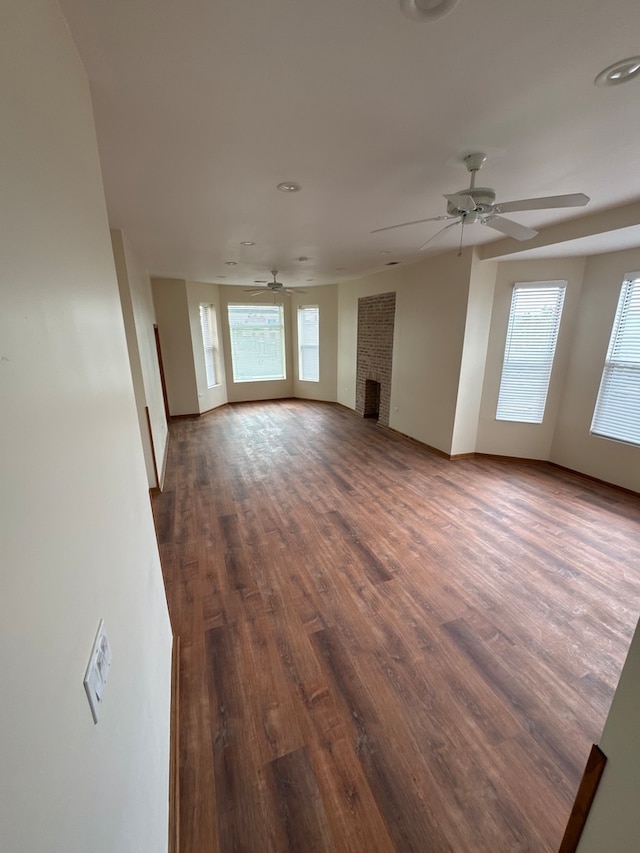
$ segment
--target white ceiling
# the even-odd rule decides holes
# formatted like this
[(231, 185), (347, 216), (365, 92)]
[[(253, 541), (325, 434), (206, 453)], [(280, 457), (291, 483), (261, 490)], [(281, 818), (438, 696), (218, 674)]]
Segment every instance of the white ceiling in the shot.
[[(618, 59), (640, 54), (640, 3), (636, 0), (462, 0), (450, 15), (432, 23), (410, 21), (402, 14), (397, 0), (60, 0), (91, 81), (108, 209), (112, 227), (122, 228), (151, 274), (246, 285), (276, 267), (284, 284), (320, 284), (353, 278), (382, 269), (390, 261), (409, 263), (456, 245), (460, 230), (454, 227), (419, 254), (418, 247), (444, 223), (432, 222), (371, 236), (372, 228), (445, 213), (443, 196), (469, 185), (461, 157), (476, 150), (489, 154), (477, 184), (495, 188), (499, 201), (582, 191), (592, 198), (587, 208), (512, 214), (517, 221), (536, 228), (640, 199), (640, 79), (610, 89), (593, 86), (595, 74)], [(465, 228), (465, 242), (486, 242), (502, 236), (478, 225)], [(301, 183), (302, 192), (283, 195), (275, 186), (286, 179)], [(621, 246), (611, 231), (600, 238), (598, 252)]]
[(635, 225), (608, 232), (578, 238), (564, 242), (547, 244), (543, 246), (527, 249), (527, 241), (518, 244), (512, 243), (512, 249), (509, 253), (509, 260), (527, 260), (582, 256), (587, 256), (636, 247), (640, 247), (640, 225)]

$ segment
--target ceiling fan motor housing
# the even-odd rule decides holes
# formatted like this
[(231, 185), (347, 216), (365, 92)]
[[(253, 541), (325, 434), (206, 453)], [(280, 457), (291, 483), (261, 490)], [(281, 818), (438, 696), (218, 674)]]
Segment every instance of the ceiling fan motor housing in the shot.
[[(475, 211), (479, 213), (486, 213), (490, 212), (495, 201), (495, 192), (490, 188), (476, 187), (474, 188), (466, 188), (457, 192), (456, 195), (472, 197), (475, 205)], [(453, 201), (447, 201), (447, 213), (453, 216), (457, 216), (469, 213), (468, 209), (458, 207)]]

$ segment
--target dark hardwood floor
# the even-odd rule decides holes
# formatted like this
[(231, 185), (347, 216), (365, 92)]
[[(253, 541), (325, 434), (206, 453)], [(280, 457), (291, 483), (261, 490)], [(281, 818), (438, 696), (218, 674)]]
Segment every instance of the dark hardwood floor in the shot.
[(598, 741), (640, 609), (640, 500), (554, 468), (485, 459), (447, 461), (335, 405), (286, 401), (229, 406), (202, 418), (172, 422), (165, 491), (154, 498), (154, 511), (173, 629), (180, 637), (180, 853), (353, 851), (357, 853), (496, 853), (557, 851), (592, 742)]

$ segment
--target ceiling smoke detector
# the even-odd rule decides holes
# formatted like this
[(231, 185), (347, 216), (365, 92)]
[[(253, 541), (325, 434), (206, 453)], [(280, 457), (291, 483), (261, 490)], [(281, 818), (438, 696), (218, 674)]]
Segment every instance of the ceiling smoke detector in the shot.
[(402, 11), (405, 16), (413, 20), (424, 21), (434, 21), (450, 13), (458, 4), (459, 0), (400, 0), (400, 6)]

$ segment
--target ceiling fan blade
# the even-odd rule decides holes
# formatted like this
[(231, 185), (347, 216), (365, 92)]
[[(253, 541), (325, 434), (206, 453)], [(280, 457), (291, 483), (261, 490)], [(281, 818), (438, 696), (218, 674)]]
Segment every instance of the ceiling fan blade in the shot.
[(469, 195), (465, 193), (456, 193), (454, 194), (445, 194), (444, 197), (449, 203), (459, 210), (469, 213), (476, 210), (476, 205), (474, 199)]
[(522, 225), (512, 220), (497, 216), (490, 216), (482, 220), (482, 225), (486, 225), (508, 236), (520, 241), (531, 239), (537, 235), (538, 231)]
[(264, 289), (255, 290), (251, 290), (245, 289), (244, 292), (248, 293), (253, 296), (257, 296), (262, 295), (269, 292), (270, 291), (266, 288), (262, 288)]
[(514, 212), (545, 209), (577, 207), (586, 205), (590, 201), (589, 197), (582, 193), (571, 194), (518, 200), (508, 202), (495, 204), (492, 209), (497, 213)]
[(307, 291), (296, 288), (283, 288), (284, 292), (291, 294), (291, 293), (298, 294), (306, 294), (306, 292)]
[(433, 217), (417, 220), (402, 223), (373, 230), (369, 233), (373, 234), (417, 224), (421, 224), (426, 222), (447, 220), (455, 217), (447, 215), (442, 215)]
[(459, 217), (456, 217), (456, 221), (451, 223), (438, 231), (433, 235), (424, 243), (419, 247), (419, 251), (421, 251), (427, 247), (433, 240), (445, 231), (459, 224), (461, 220)]

